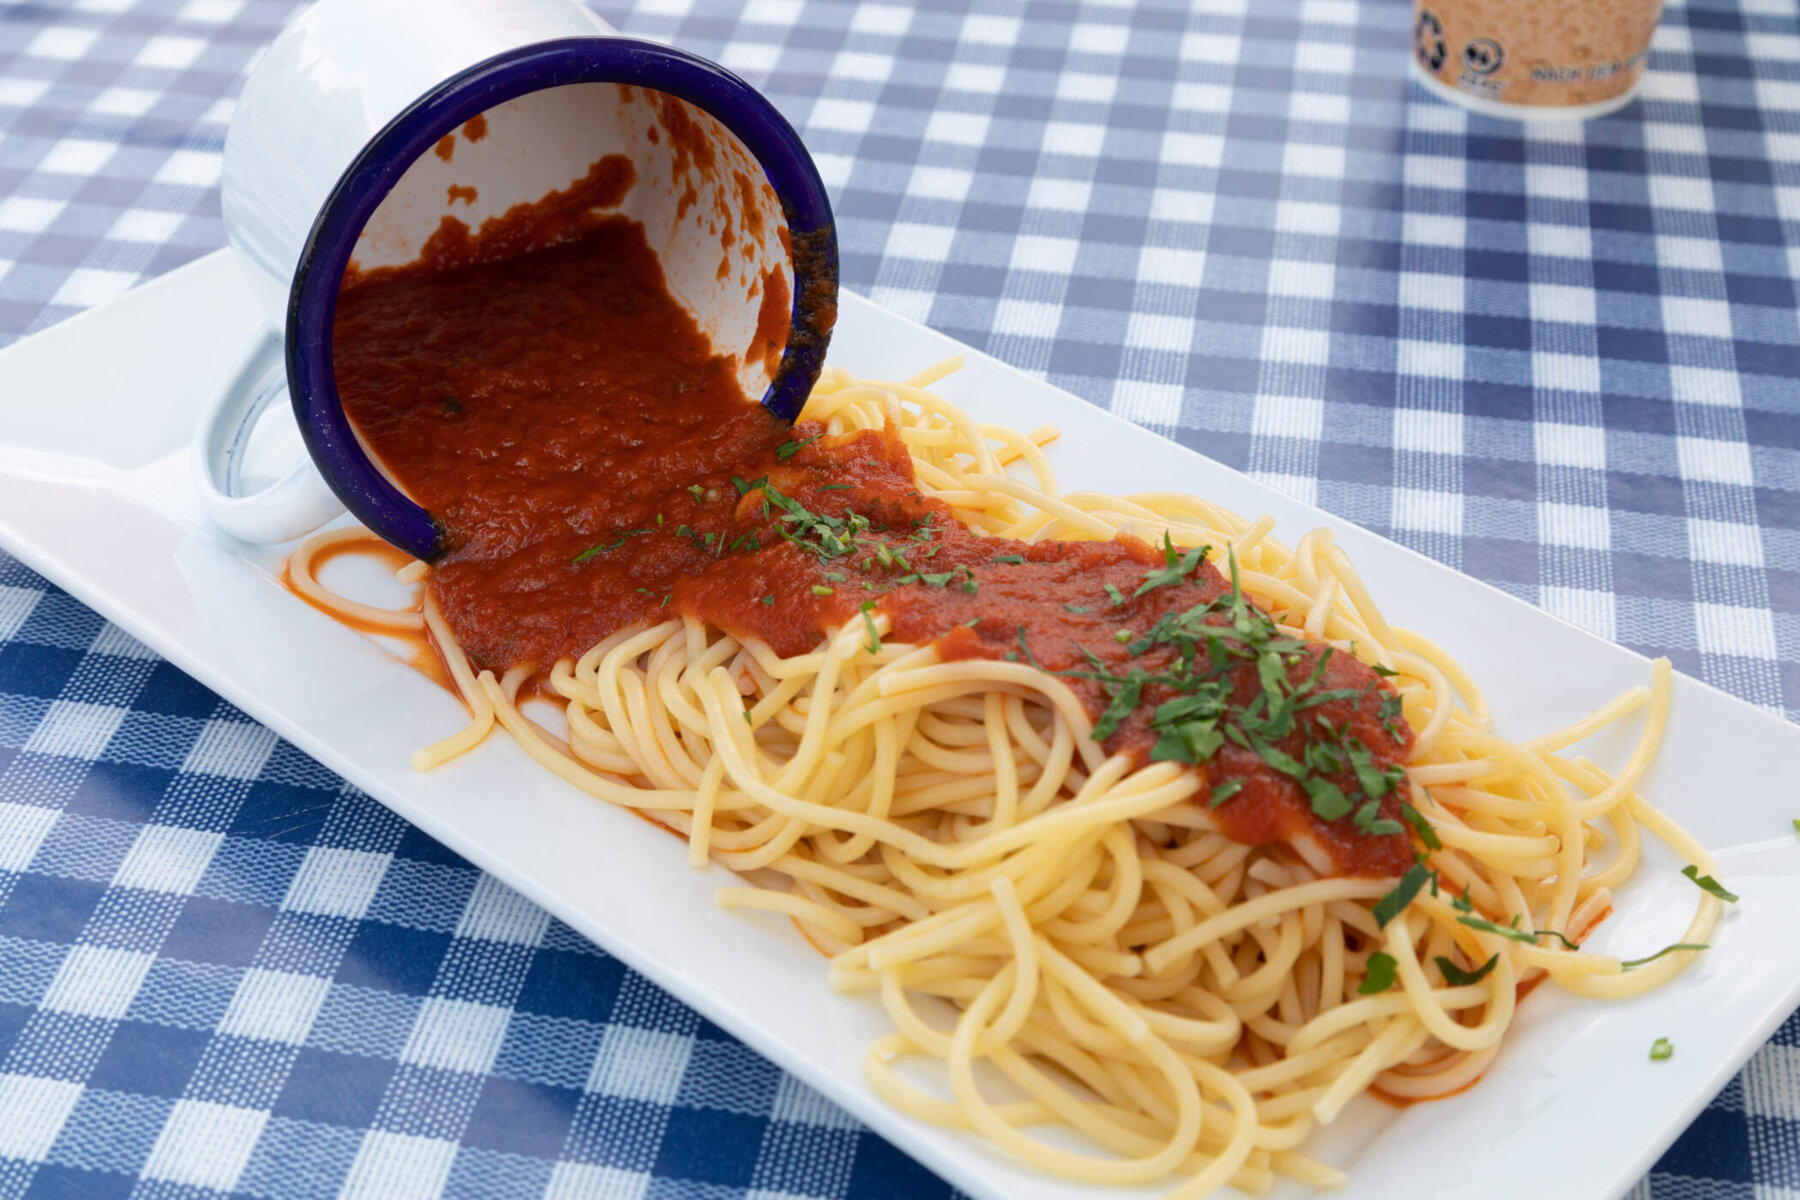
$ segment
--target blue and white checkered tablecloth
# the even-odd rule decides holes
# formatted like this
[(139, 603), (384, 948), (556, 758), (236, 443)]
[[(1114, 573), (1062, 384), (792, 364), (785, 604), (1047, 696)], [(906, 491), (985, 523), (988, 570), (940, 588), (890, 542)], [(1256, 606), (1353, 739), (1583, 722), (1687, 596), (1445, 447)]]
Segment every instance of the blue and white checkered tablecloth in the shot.
[[(1432, 102), (1407, 81), (1409, 7), (1400, 0), (1201, 0), (1197, 3), (859, 4), (801, 0), (647, 0), (628, 11), (604, 5), (617, 26), (716, 57), (766, 89), (804, 132), (837, 199), (846, 284), (1196, 448), (1771, 709), (1800, 719), (1800, 35), (1794, 0), (1695, 0), (1668, 8), (1641, 103), (1589, 125), (1521, 129)], [(947, 1196), (948, 1189), (777, 1069), (305, 758), (24, 568), (0, 556), (0, 1197), (52, 1196), (884, 1198)], [(291, 11), (287, 0), (0, 0), (0, 345), (219, 246), (218, 153), (243, 65)], [(1792, 1020), (1665, 1157), (1636, 1197), (1800, 1198), (1800, 1020)]]

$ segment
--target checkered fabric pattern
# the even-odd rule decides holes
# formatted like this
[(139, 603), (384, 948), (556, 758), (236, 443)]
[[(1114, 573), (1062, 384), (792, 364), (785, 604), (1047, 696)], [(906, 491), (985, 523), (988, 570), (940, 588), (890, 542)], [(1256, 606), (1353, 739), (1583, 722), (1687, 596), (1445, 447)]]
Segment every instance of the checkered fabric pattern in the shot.
[[(1695, 0), (1667, 8), (1641, 103), (1591, 125), (1520, 129), (1430, 101), (1407, 82), (1409, 7), (1400, 0), (858, 4), (797, 0), (606, 0), (616, 26), (718, 58), (767, 90), (807, 137), (837, 201), (846, 284), (1209, 454), (1778, 712), (1800, 719), (1800, 34), (1794, 0)], [(0, 558), (0, 1196), (932, 1197), (950, 1190), (787, 1077), (563, 927), (354, 791), (20, 566)], [(218, 153), (241, 69), (291, 11), (287, 0), (0, 0), (0, 343), (41, 328), (219, 245)], [(1636, 1200), (1800, 1198), (1800, 1018), (1789, 1022), (1633, 1193)]]

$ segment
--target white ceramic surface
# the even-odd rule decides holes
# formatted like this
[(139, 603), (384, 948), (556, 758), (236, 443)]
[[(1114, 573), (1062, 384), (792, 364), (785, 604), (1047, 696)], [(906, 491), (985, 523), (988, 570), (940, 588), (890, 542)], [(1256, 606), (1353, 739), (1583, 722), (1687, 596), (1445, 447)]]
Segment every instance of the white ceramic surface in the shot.
[[(232, 541), (205, 522), (187, 466), (188, 436), (201, 405), (235, 372), (262, 319), (228, 260), (218, 254), (0, 353), (0, 544), (407, 818), (520, 890), (856, 1114), (975, 1197), (1095, 1200), (1097, 1190), (1048, 1179), (1000, 1157), (975, 1139), (920, 1125), (887, 1110), (861, 1082), (862, 1049), (886, 1024), (874, 1003), (829, 992), (823, 962), (784, 921), (721, 911), (710, 900), (724, 873), (687, 869), (684, 845), (642, 821), (573, 792), (498, 738), (467, 759), (427, 776), (409, 771), (409, 752), (462, 723), (459, 703), (378, 646), (290, 596), (275, 579), (285, 551)], [(1544, 987), (1533, 994), (1488, 1078), (1464, 1096), (1398, 1111), (1367, 1100), (1312, 1146), (1352, 1172), (1342, 1200), (1413, 1197), (1606, 1199), (1623, 1193), (1800, 1000), (1800, 844), (1790, 822), (1800, 811), (1791, 764), (1800, 759), (1800, 730), (1686, 677), (1677, 678), (1669, 737), (1644, 789), (1718, 853), (1723, 881), (1743, 896), (1696, 967), (1667, 989), (1620, 1004), (1573, 1000)], [(1200, 493), (1248, 513), (1272, 512), (1288, 539), (1319, 522), (1333, 527), (1394, 619), (1438, 638), (1485, 684), (1500, 730), (1522, 737), (1559, 725), (1649, 675), (1645, 660), (977, 354), (942, 389), (984, 419), (1028, 427), (1055, 420), (1066, 434), (1050, 451), (1066, 486), (1132, 491), (1164, 486)], [(863, 374), (902, 376), (959, 348), (948, 339), (846, 294), (831, 359)], [(1674, 939), (1691, 911), (1694, 888), (1655, 850), (1593, 942), (1596, 950), (1641, 955)], [(1671, 1061), (1651, 1063), (1650, 1044), (1665, 1035), (1678, 1046)], [(1623, 734), (1592, 748), (1603, 761), (1623, 749)]]
[[(224, 147), (221, 183), (223, 221), (251, 290), (275, 331), (285, 327), (289, 287), (309, 232), (330, 191), (370, 139), (409, 105), (468, 67), (517, 47), (564, 37), (606, 35), (612, 30), (576, 0), (319, 0), (287, 26), (252, 67), (234, 111)], [(564, 179), (578, 178), (586, 162)]]

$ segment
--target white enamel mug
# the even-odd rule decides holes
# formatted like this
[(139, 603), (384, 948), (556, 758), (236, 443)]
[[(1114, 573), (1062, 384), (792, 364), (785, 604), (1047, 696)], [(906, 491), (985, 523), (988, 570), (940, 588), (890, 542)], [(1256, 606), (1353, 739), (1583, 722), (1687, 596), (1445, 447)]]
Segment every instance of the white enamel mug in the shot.
[[(446, 549), (441, 527), (383, 472), (342, 411), (333, 378), (330, 329), (344, 272), (409, 263), (447, 219), (478, 231), (484, 222), (582, 180), (604, 156), (624, 154), (637, 178), (613, 210), (642, 223), (673, 293), (721, 353), (737, 353), (744, 395), (791, 421), (822, 367), (837, 295), (837, 252), (828, 196), (800, 137), (763, 96), (725, 69), (677, 49), (618, 36), (575, 0), (319, 0), (278, 36), (248, 78), (226, 138), (222, 182), (224, 219), (234, 256), (267, 317), (273, 341), (250, 350), (236, 381), (210, 408), (196, 436), (195, 479), (215, 523), (246, 541), (283, 541), (311, 531), (346, 507), (375, 533), (419, 558), (431, 559)], [(740, 351), (755, 339), (762, 278), (779, 271), (793, 300), (786, 349), (777, 361)], [(290, 397), (293, 422), (275, 402)]]

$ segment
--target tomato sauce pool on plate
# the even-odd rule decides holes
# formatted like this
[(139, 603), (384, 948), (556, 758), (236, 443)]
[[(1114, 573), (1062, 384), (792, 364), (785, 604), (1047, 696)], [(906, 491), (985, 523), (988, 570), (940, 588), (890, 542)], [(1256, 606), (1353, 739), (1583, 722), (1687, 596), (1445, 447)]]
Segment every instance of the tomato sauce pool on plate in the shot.
[(763, 317), (751, 346), (720, 354), (670, 292), (640, 224), (594, 211), (615, 205), (631, 182), (628, 161), (606, 159), (568, 192), (505, 214), (473, 233), (450, 217), (417, 264), (346, 276), (333, 328), (336, 382), (346, 411), (391, 475), (441, 523), (449, 547), (429, 583), (461, 646), (479, 667), (551, 666), (631, 623), (687, 614), (791, 656), (866, 614), (886, 614), (890, 641), (936, 645), (944, 659), (1011, 659), (1060, 673), (1093, 718), (1107, 751), (1200, 764), (1208, 784), (1198, 795), (1227, 835), (1251, 844), (1311, 842), (1343, 873), (1390, 876), (1406, 869), (1414, 850), (1400, 819), (1405, 788), (1399, 767), (1414, 740), (1390, 685), (1352, 656), (1284, 637), (1203, 557), (1122, 537), (1110, 542), (1018, 542), (974, 533), (920, 489), (899, 436), (880, 431), (828, 437), (816, 422), (785, 427), (740, 391), (737, 358), (785, 344), (787, 291), (764, 283)]

